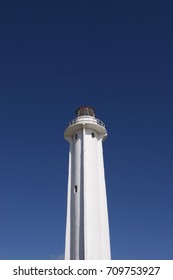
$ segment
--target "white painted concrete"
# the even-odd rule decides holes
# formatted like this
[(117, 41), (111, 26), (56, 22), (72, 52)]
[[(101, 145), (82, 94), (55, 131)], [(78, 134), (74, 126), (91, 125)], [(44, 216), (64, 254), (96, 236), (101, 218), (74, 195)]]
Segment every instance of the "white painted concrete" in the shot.
[(69, 158), (68, 190), (67, 203), (66, 237), (65, 246), (65, 260), (77, 260), (81, 259), (90, 260), (103, 260), (110, 259), (110, 243), (108, 217), (105, 180), (103, 156), (102, 145), (102, 141), (106, 138), (107, 133), (103, 123), (94, 117), (90, 116), (80, 116), (71, 122), (65, 131), (64, 136), (70, 145)]

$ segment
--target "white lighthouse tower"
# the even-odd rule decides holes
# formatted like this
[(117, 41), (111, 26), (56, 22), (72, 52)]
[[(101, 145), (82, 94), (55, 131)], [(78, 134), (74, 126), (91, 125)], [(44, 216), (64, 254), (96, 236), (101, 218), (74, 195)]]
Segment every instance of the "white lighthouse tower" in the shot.
[(68, 192), (67, 201), (66, 239), (65, 244), (65, 260), (108, 260), (111, 258), (110, 253), (110, 246), (109, 229), (105, 181), (103, 155), (102, 146), (102, 141), (107, 137), (107, 133), (104, 123), (95, 117), (95, 112), (93, 108), (86, 106), (81, 106), (76, 111), (76, 118), (70, 122), (64, 134), (65, 139), (69, 142), (70, 146), (69, 157)]

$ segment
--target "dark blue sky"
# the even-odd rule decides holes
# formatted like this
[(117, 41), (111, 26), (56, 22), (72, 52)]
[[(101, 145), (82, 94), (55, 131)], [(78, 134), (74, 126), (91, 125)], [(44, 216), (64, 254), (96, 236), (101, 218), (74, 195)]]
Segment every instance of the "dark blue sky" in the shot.
[(105, 166), (111, 237), (112, 259), (173, 259), (173, 108), (173, 19), (172, 15), (173, 3), (165, 1), (126, 1), (59, 1), (52, 3), (36, 3), (29, 7), (23, 1), (19, 8), (14, 1), (11, 5), (0, 7), (0, 226), (0, 259), (51, 259), (62, 258), (64, 253), (68, 162), (68, 144), (63, 138), (64, 131), (69, 121), (74, 118), (74, 110), (81, 105), (89, 105), (95, 107), (97, 116), (104, 122), (108, 131), (108, 137), (104, 144)]

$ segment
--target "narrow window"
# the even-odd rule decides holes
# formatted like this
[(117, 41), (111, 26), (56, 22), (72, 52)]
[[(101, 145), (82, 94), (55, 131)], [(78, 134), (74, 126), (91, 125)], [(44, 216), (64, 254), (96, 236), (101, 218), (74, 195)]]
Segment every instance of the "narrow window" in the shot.
[(92, 139), (93, 138), (95, 137), (95, 133), (93, 131), (91, 135), (92, 135)]
[(75, 134), (75, 139), (77, 139), (77, 134)]
[(74, 189), (74, 193), (78, 192), (77, 191), (77, 185), (75, 185)]

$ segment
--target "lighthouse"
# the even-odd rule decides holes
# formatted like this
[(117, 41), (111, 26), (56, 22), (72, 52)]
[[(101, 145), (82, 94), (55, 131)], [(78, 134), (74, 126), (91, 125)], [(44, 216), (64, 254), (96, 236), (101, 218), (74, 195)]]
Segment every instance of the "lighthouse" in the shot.
[(69, 158), (67, 204), (66, 231), (65, 246), (65, 260), (107, 260), (111, 259), (108, 215), (104, 166), (102, 143), (107, 138), (107, 132), (104, 123), (95, 117), (95, 111), (92, 107), (82, 106), (76, 110), (76, 118), (71, 121), (65, 131), (64, 136), (69, 143)]

